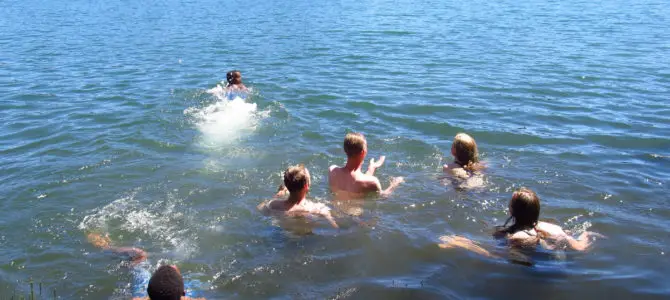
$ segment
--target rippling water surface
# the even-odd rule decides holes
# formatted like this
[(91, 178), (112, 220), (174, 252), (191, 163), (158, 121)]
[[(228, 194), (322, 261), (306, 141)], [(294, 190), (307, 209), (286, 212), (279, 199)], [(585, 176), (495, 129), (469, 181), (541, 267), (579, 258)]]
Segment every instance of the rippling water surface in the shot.
[[(198, 281), (200, 294), (211, 299), (282, 298), (310, 299), (565, 298), (669, 298), (668, 282), (670, 229), (669, 189), (670, 167), (670, 6), (663, 0), (623, 1), (369, 1), (25, 1), (5, 0), (0, 5), (0, 284), (4, 294), (27, 290), (30, 277), (65, 299), (129, 298), (131, 277), (119, 261), (87, 244), (85, 234), (92, 231), (108, 232), (117, 245), (132, 245), (149, 250), (151, 264), (177, 263), (190, 280)], [(392, 176), (406, 176), (406, 182), (389, 200), (364, 202), (361, 217), (338, 216), (342, 229), (336, 231), (320, 223), (308, 236), (281, 229), (257, 212), (255, 206), (273, 193), (286, 166), (303, 162), (313, 173), (311, 197), (328, 203), (327, 166), (344, 162), (341, 142), (346, 131), (365, 132), (372, 156), (387, 155), (387, 163), (377, 172), (385, 183)], [(532, 268), (435, 246), (441, 234), (462, 234), (494, 248), (489, 230), (504, 221), (510, 191), (528, 185), (542, 197), (542, 217), (575, 231), (590, 230), (608, 235), (588, 253), (563, 252), (538, 258)], [(461, 192), (438, 180), (454, 135), (464, 130), (475, 137), (489, 169), (484, 189)], [(226, 102), (217, 86), (230, 69), (240, 69), (253, 94), (249, 99)]]

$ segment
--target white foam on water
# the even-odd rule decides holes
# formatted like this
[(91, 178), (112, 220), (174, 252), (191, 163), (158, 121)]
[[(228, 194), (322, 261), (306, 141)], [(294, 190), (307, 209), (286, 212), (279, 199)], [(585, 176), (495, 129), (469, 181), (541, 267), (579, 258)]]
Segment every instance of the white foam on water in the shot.
[(250, 103), (239, 97), (229, 100), (227, 93), (222, 85), (219, 85), (206, 91), (215, 97), (217, 101), (205, 107), (190, 107), (185, 110), (184, 114), (190, 117), (202, 135), (201, 143), (205, 146), (211, 146), (215, 147), (233, 143), (243, 136), (253, 133), (261, 120), (269, 115), (269, 111), (259, 111), (255, 103)]
[[(162, 251), (169, 252), (179, 258), (187, 258), (193, 255), (197, 250), (197, 246), (191, 216), (184, 213), (189, 211), (183, 207), (181, 200), (169, 194), (166, 200), (156, 201), (150, 204), (142, 203), (136, 199), (137, 191), (128, 196), (117, 199), (106, 205), (94, 210), (89, 214), (85, 216), (78, 226), (81, 231), (97, 231), (107, 233), (113, 232), (115, 236), (123, 236), (127, 234), (136, 237), (141, 240), (147, 240), (143, 243), (156, 247), (160, 247)], [(115, 246), (129, 246), (117, 241)], [(127, 242), (133, 244), (138, 241)]]

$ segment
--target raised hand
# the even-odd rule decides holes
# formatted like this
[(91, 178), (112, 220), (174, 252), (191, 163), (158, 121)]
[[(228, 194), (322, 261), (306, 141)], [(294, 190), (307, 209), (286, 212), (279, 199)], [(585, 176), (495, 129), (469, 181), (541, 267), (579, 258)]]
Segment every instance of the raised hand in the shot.
[(395, 177), (391, 179), (390, 184), (390, 185), (395, 186), (397, 186), (402, 183), (405, 182), (403, 177)]
[(378, 161), (375, 161), (375, 160), (373, 157), (370, 161), (370, 167), (378, 168), (382, 166), (385, 160), (385, 156), (381, 156)]
[(374, 175), (375, 170), (383, 165), (383, 164), (385, 160), (385, 156), (381, 156), (378, 161), (374, 161), (376, 160), (373, 158), (370, 160), (370, 162), (367, 173), (365, 174), (370, 175)]

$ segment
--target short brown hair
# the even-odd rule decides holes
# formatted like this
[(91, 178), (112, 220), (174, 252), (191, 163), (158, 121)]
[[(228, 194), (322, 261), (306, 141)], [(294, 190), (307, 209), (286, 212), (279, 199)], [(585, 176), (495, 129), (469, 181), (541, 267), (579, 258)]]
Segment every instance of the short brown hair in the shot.
[(310, 183), (310, 175), (308, 170), (302, 165), (293, 166), (289, 167), (284, 173), (284, 184), (290, 193), (297, 192), (303, 189), (305, 185)]
[(366, 140), (363, 134), (359, 133), (348, 133), (345, 137), (343, 145), (344, 150), (348, 157), (354, 156), (360, 154), (366, 148), (367, 144)]

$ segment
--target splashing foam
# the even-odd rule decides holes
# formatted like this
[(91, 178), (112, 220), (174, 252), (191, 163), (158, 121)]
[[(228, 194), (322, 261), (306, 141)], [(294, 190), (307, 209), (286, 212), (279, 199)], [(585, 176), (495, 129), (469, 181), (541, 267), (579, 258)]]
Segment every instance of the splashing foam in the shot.
[(191, 256), (198, 250), (194, 238), (193, 226), (188, 225), (193, 223), (189, 216), (184, 214), (185, 209), (181, 205), (181, 201), (169, 194), (167, 200), (154, 202), (148, 205), (142, 203), (135, 199), (136, 192), (126, 197), (123, 197), (93, 211), (82, 220), (78, 228), (85, 231), (94, 231), (115, 232), (115, 235), (131, 235), (143, 240), (148, 240), (151, 246), (161, 246), (162, 250), (171, 252), (181, 258), (187, 258)]
[(217, 101), (203, 108), (192, 107), (185, 110), (184, 114), (192, 118), (196, 126), (202, 134), (203, 138), (202, 142), (207, 146), (217, 146), (229, 144), (237, 140), (243, 136), (251, 133), (255, 130), (260, 120), (266, 117), (270, 113), (265, 111), (258, 111), (256, 103), (247, 103), (244, 99), (237, 97), (231, 100), (228, 100), (226, 91), (220, 84), (206, 92), (216, 97)]

